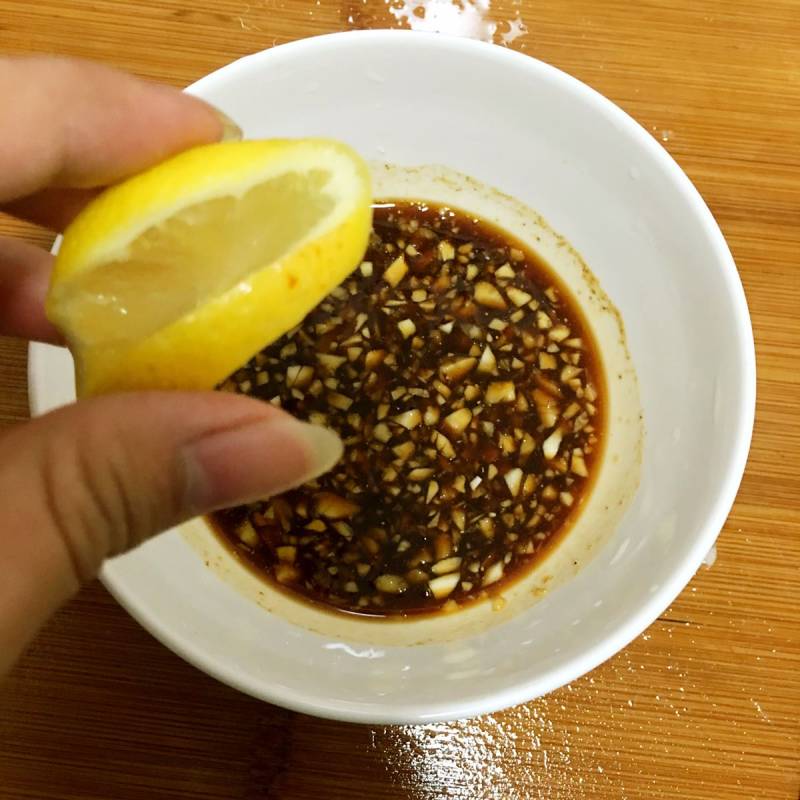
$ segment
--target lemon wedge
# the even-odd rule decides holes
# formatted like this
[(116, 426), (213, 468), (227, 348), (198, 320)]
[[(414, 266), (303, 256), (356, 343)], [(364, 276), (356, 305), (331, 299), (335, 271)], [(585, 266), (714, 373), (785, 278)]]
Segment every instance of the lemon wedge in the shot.
[(88, 205), (65, 231), (52, 276), (46, 306), (48, 316), (64, 335), (74, 356), (79, 396), (138, 389), (211, 389), (259, 350), (302, 321), (305, 315), (354, 269), (366, 249), (371, 223), (371, 198), (368, 168), (350, 148), (328, 140), (274, 140), (224, 143), (194, 148), (105, 191)]

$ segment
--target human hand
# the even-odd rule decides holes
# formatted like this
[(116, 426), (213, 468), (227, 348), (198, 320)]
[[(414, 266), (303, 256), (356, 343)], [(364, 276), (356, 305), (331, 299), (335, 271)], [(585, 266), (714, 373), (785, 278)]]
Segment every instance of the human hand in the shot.
[[(151, 392), (107, 396), (83, 401), (0, 433), (0, 676), (8, 670), (45, 620), (82, 585), (94, 577), (105, 558), (132, 548), (148, 537), (196, 514), (266, 496), (303, 482), (331, 468), (341, 455), (341, 443), (333, 432), (298, 422), (269, 404), (223, 393)], [(207, 104), (171, 88), (148, 83), (90, 63), (54, 58), (0, 58), (0, 209), (60, 231), (96, 191), (186, 148), (240, 135), (236, 126)], [(60, 337), (44, 316), (43, 303), (53, 256), (24, 242), (0, 238), (0, 333), (58, 343)]]

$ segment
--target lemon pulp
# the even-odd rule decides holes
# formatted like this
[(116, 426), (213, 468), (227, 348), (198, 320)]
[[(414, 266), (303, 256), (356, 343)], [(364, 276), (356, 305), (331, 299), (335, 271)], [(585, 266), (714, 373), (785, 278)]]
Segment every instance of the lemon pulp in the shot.
[(158, 388), (211, 388), (265, 345), (291, 328), (355, 267), (366, 248), (371, 219), (369, 178), (366, 166), (347, 146), (324, 140), (229, 142), (188, 151), (105, 192), (88, 206), (67, 229), (55, 266), (47, 304), (49, 316), (64, 334), (75, 357), (79, 394), (94, 394), (113, 390)]

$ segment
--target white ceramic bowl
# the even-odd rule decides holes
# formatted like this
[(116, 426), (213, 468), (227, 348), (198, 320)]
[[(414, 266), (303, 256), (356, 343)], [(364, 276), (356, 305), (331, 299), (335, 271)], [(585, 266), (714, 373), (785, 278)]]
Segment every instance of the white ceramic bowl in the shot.
[[(415, 723), (480, 714), (531, 699), (571, 681), (604, 661), (638, 635), (679, 594), (713, 544), (733, 501), (745, 465), (754, 413), (755, 373), (752, 333), (743, 291), (728, 248), (706, 205), (676, 163), (636, 122), (593, 90), (550, 66), (505, 49), (437, 35), (378, 31), (340, 34), (296, 42), (242, 59), (197, 82), (190, 90), (216, 104), (242, 124), (248, 137), (323, 135), (346, 140), (370, 159), (406, 164), (444, 164), (508, 193), (536, 210), (579, 251), (622, 314), (638, 378), (646, 431), (639, 490), (608, 542), (578, 575), (510, 619), (470, 636), (415, 646), (362, 643), (364, 637), (314, 633), (260, 607), (207, 569), (179, 532), (172, 532), (107, 565), (102, 579), (123, 605), (162, 642), (199, 668), (254, 696), (309, 714), (370, 723)], [(30, 361), (31, 407), (36, 414), (74, 399), (71, 362), (64, 350), (33, 344)]]

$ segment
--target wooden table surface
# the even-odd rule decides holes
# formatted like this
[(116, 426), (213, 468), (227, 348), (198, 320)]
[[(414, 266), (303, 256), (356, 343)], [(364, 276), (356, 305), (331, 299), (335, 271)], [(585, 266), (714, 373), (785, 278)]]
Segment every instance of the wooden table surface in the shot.
[[(643, 0), (639, 2), (496, 0), (486, 16), (498, 23), (497, 38), (528, 28), (510, 44), (586, 81), (627, 110), (667, 147), (698, 186), (722, 226), (739, 267), (751, 308), (758, 352), (759, 396), (753, 451), (737, 502), (719, 541), (716, 565), (702, 569), (676, 602), (645, 634), (595, 672), (544, 698), (491, 717), (459, 723), (388, 729), (350, 726), (296, 715), (240, 695), (185, 664), (138, 627), (98, 584), (88, 589), (57, 616), (0, 690), (0, 800), (187, 798), (252, 800), (369, 797), (420, 800), (527, 800), (531, 798), (767, 798), (797, 800), (800, 789), (800, 499), (800, 275), (800, 0)], [(55, 52), (98, 59), (180, 87), (241, 55), (301, 37), (351, 28), (401, 26), (381, 0), (0, 0), (0, 52)], [(20, 424), (26, 417), (25, 343), (3, 339), (0, 343), (0, 424)], [(12, 233), (46, 244), (51, 235), (0, 217), (0, 234)]]

